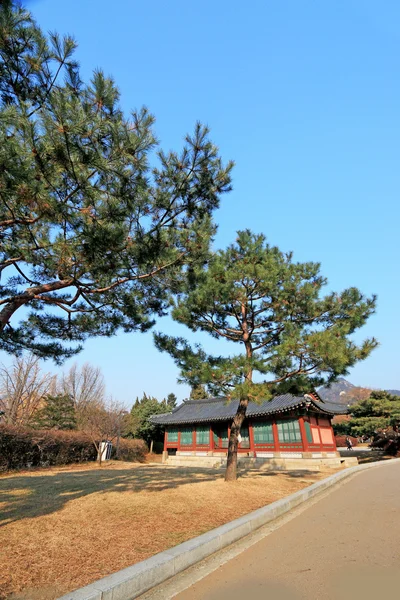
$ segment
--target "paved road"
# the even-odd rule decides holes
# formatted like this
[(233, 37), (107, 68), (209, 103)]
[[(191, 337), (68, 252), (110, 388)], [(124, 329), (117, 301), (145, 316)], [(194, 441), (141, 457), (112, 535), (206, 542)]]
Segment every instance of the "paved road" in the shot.
[(175, 596), (174, 600), (355, 600), (400, 600), (400, 465), (398, 461), (386, 463), (370, 470), (363, 471), (281, 527), (183, 592)]

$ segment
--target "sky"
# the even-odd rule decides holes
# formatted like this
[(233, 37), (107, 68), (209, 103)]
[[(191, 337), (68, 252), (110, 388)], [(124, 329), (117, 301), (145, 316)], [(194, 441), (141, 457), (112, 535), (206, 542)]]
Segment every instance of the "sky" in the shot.
[[(156, 132), (164, 150), (181, 149), (184, 135), (192, 130), (197, 119), (207, 124), (224, 160), (234, 159), (233, 191), (224, 197), (215, 217), (219, 227), (214, 247), (222, 248), (234, 241), (236, 230), (247, 228), (266, 234), (268, 241), (286, 251), (293, 251), (295, 260), (320, 262), (323, 275), (329, 279), (329, 289), (337, 290), (356, 285), (366, 294), (378, 294), (378, 310), (356, 337), (357, 341), (374, 335), (381, 344), (368, 359), (351, 370), (348, 379), (357, 386), (400, 389), (399, 352), (400, 244), (399, 240), (400, 194), (399, 144), (400, 136), (400, 28), (400, 5), (397, 1), (341, 0), (326, 3), (315, 0), (255, 0), (245, 3), (234, 0), (191, 2), (180, 0), (116, 0), (112, 2), (104, 0), (37, 0), (26, 3), (43, 29), (74, 34), (79, 44), (77, 55), (85, 81), (98, 66), (113, 76), (121, 91), (121, 103), (126, 113), (145, 104), (156, 117)], [(177, 384), (178, 371), (169, 357), (155, 350), (151, 334), (135, 334), (87, 341), (81, 355), (65, 364), (89, 362), (102, 368), (109, 393), (130, 406), (136, 396), (145, 392), (161, 398), (174, 391), (180, 400), (188, 395), (189, 387)], [(165, 318), (158, 323), (158, 330), (186, 335), (186, 330)], [(56, 368), (48, 362), (43, 366), (56, 372)], [(0, 354), (0, 361), (9, 362), (10, 358)]]

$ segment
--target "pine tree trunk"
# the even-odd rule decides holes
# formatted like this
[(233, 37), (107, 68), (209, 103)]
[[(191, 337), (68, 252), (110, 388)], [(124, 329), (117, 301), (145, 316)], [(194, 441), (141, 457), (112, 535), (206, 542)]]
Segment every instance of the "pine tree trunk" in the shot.
[[(228, 449), (227, 466), (225, 476), (225, 482), (237, 481), (237, 462), (238, 438), (242, 424), (245, 418), (249, 400), (248, 395), (245, 398), (241, 398), (231, 428)], [(241, 308), (242, 321), (243, 339), (246, 351), (246, 358), (251, 359), (253, 355), (253, 350), (250, 338), (247, 316), (247, 308), (246, 303), (243, 302)], [(253, 374), (253, 370), (251, 365), (249, 362), (245, 376), (245, 380), (248, 384), (252, 384)]]
[(248, 404), (248, 397), (243, 399), (241, 399), (231, 427), (228, 449), (227, 466), (225, 476), (225, 481), (229, 482), (232, 481), (236, 481), (237, 477), (237, 461), (238, 439), (241, 427), (245, 418)]

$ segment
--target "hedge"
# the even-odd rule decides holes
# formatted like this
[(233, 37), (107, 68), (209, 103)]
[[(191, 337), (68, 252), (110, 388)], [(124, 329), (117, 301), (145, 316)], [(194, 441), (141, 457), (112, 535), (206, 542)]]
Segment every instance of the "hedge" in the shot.
[(336, 435), (335, 438), (337, 447), (346, 447), (346, 440), (348, 437), (351, 441), (353, 446), (357, 446), (358, 444), (358, 440), (357, 438), (350, 435)]
[[(4, 471), (34, 467), (40, 467), (95, 461), (97, 457), (97, 452), (90, 438), (84, 432), (71, 431), (41, 430), (23, 429), (3, 424), (0, 427), (0, 471)], [(143, 462), (148, 447), (142, 440), (120, 440), (120, 447), (119, 458), (126, 461)], [(115, 458), (115, 445), (112, 452)]]
[[(119, 460), (127, 461), (132, 462), (145, 462), (145, 456), (148, 452), (148, 448), (146, 444), (143, 440), (139, 439), (127, 439), (121, 438), (119, 444)], [(113, 445), (112, 454), (112, 458), (116, 458), (116, 442), (114, 441)]]

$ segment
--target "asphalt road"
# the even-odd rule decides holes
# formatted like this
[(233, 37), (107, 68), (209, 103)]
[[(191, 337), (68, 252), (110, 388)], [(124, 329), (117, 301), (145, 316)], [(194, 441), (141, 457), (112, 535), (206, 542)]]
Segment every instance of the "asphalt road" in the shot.
[(178, 595), (174, 596), (175, 600), (365, 600), (400, 600), (400, 463), (389, 461), (376, 468), (363, 471), (272, 533)]

